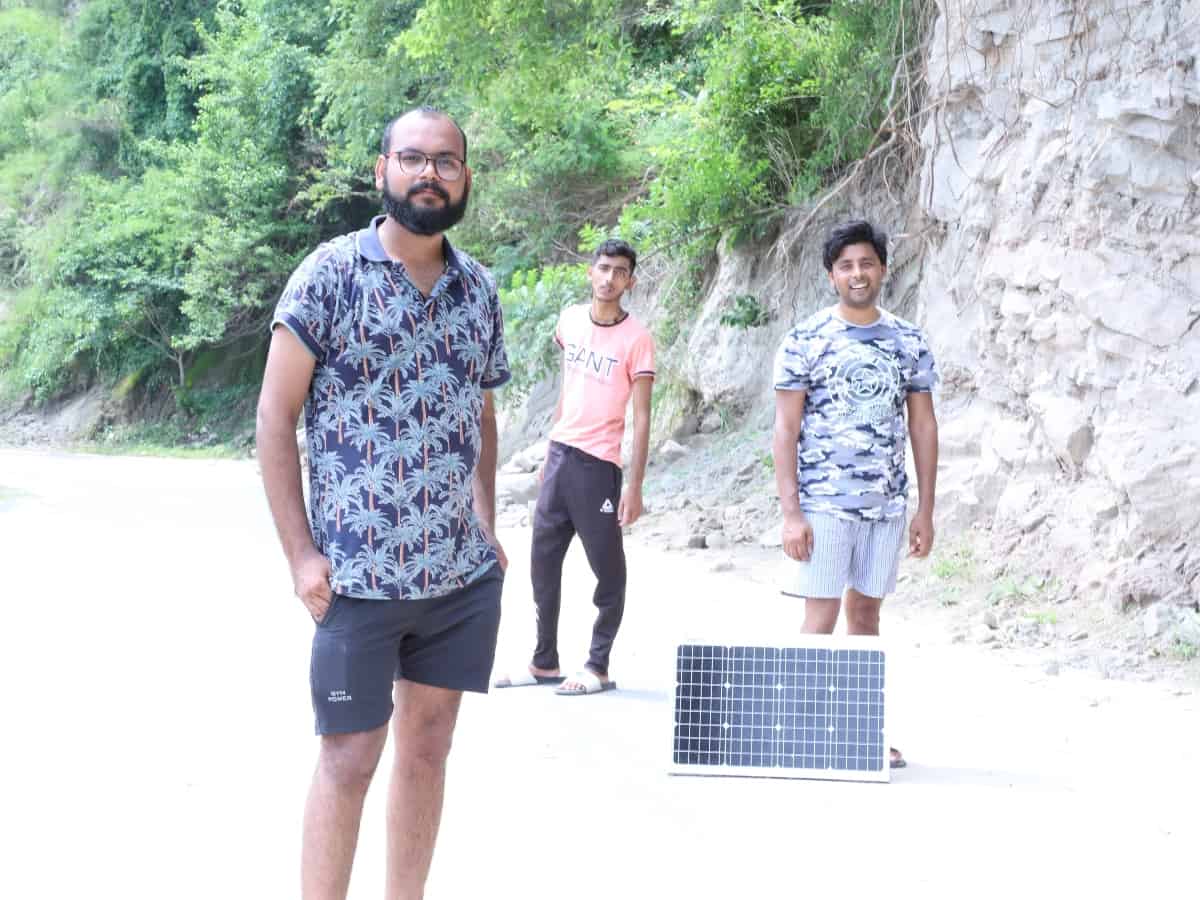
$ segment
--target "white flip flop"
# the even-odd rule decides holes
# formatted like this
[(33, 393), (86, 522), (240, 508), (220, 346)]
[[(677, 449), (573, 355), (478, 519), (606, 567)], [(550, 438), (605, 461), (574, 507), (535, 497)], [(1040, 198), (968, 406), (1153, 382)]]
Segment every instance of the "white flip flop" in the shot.
[(583, 686), (583, 690), (576, 688), (566, 688), (564, 684), (555, 689), (555, 694), (565, 696), (588, 695), (616, 689), (616, 682), (611, 680), (604, 682), (592, 671), (585, 669), (572, 676), (570, 680)]
[(526, 668), (500, 676), (492, 682), (492, 688), (506, 688), (527, 686), (558, 685), (565, 681), (565, 675), (549, 676), (535, 675)]

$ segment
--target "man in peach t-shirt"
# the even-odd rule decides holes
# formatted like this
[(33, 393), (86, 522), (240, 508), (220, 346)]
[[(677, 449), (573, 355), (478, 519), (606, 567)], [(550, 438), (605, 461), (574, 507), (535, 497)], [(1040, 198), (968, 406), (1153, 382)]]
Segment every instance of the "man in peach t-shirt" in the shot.
[[(621, 528), (636, 521), (642, 513), (642, 484), (647, 460), (654, 365), (654, 342), (648, 330), (621, 306), (622, 296), (635, 285), (636, 253), (626, 242), (608, 239), (597, 248), (588, 271), (592, 292), (592, 302), (563, 309), (554, 337), (563, 351), (562, 385), (551, 433), (533, 525), (531, 572), (537, 616), (537, 643), (529, 670), (497, 680), (496, 687), (560, 683), (557, 694), (584, 695), (616, 688), (608, 673), (611, 648), (623, 615), (626, 581), (626, 567)], [(593, 598), (597, 610), (588, 662), (578, 673), (565, 680), (561, 674), (557, 646), (562, 566), (569, 544), (578, 533), (597, 582)], [(629, 479), (622, 492), (621, 446), (627, 405), (633, 396), (634, 432)]]

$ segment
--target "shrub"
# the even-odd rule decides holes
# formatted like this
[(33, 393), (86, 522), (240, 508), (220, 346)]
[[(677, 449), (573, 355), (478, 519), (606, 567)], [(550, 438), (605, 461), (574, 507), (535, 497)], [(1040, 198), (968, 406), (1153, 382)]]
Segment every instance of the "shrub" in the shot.
[(560, 310), (588, 298), (585, 264), (551, 266), (538, 270), (516, 272), (513, 276), (511, 285), (500, 294), (505, 317), (505, 337), (513, 377), (504, 393), (505, 403), (512, 404), (524, 398), (539, 381), (553, 375), (557, 371), (560, 350), (553, 339)]

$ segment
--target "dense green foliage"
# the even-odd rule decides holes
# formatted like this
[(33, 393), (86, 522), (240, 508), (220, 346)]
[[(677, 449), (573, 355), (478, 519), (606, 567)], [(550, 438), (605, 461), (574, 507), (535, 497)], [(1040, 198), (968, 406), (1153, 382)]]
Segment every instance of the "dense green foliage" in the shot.
[(510, 353), (512, 379), (506, 392), (516, 398), (524, 397), (536, 383), (556, 371), (560, 351), (554, 340), (558, 311), (588, 295), (584, 264), (562, 264), (539, 270), (514, 272), (510, 286), (500, 291), (505, 318), (506, 340), (511, 347), (521, 348), (521, 352)]
[(755, 296), (748, 294), (742, 294), (732, 298), (727, 307), (720, 317), (720, 324), (730, 327), (745, 329), (761, 327), (769, 323), (770, 315), (768, 311)]
[(884, 114), (893, 70), (917, 18), (913, 0), (805, 2), (798, 0), (423, 0), (40, 0), (0, 0), (0, 373), (9, 392), (45, 398), (97, 377), (173, 386), (185, 408), (197, 361), (205, 351), (263, 341), (271, 306), (293, 266), (320, 240), (362, 225), (376, 207), (371, 170), (382, 124), (408, 106), (429, 102), (453, 113), (468, 131), (475, 178), (471, 212), (454, 238), (492, 267), (502, 286), (519, 386), (526, 387), (550, 365), (549, 335), (560, 306), (587, 297), (578, 266), (583, 249), (605, 234), (621, 233), (647, 254), (667, 253), (693, 271), (723, 233), (748, 234), (814, 194), (833, 174), (870, 148)]

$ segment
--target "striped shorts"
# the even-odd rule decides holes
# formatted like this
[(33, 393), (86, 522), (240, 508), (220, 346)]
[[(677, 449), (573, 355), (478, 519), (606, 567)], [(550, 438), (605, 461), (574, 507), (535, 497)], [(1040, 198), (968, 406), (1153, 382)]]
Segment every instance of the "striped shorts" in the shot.
[(813, 548), (810, 560), (801, 562), (786, 557), (782, 589), (785, 595), (807, 598), (841, 598), (847, 586), (869, 597), (881, 598), (895, 590), (897, 573), (904, 543), (906, 516), (902, 515), (882, 521), (856, 521), (825, 514), (805, 513), (813, 531)]

